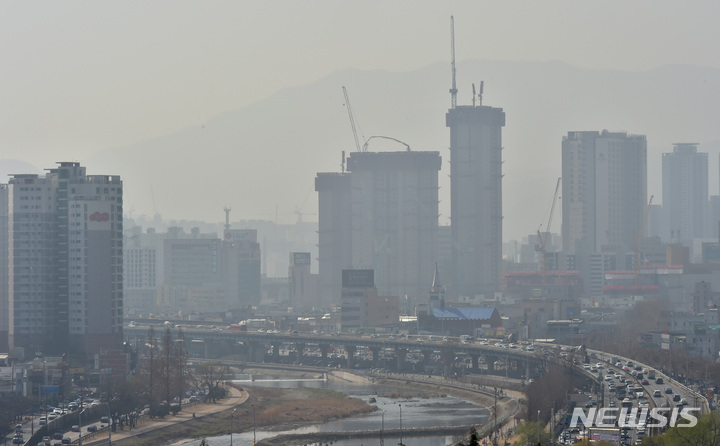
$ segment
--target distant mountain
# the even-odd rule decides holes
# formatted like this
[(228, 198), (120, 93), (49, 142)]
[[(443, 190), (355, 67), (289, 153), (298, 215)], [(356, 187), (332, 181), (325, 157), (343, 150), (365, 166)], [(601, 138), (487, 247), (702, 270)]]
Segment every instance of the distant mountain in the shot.
[[(374, 135), (392, 136), (410, 145), (413, 150), (439, 150), (444, 159), (441, 181), (441, 223), (448, 223), (449, 209), (449, 131), (445, 126), (445, 114), (449, 106), (449, 63), (439, 63), (408, 72), (342, 70), (310, 84), (286, 89), (256, 104), (222, 113), (201, 126), (184, 129), (173, 134), (101, 152), (85, 160), (90, 173), (122, 174), (125, 184), (125, 209), (136, 214), (153, 215), (156, 210), (166, 218), (218, 221), (224, 219), (223, 206), (232, 206), (232, 219), (274, 218), (277, 209), (279, 221), (296, 221), (295, 208), (305, 214), (317, 213), (317, 201), (313, 186), (316, 172), (340, 170), (341, 150), (355, 151), (353, 138), (341, 86), (346, 85), (356, 120), (364, 138)], [(650, 181), (648, 192), (660, 200), (660, 153), (672, 151), (672, 142), (700, 142), (700, 150), (720, 151), (720, 70), (699, 67), (672, 65), (641, 72), (586, 70), (560, 62), (524, 62), (472, 60), (458, 64), (459, 105), (469, 105), (472, 98), (471, 84), (485, 82), (483, 104), (505, 109), (507, 124), (503, 131), (505, 239), (516, 238), (535, 232), (547, 218), (556, 180), (560, 173), (560, 143), (567, 131), (604, 129), (647, 135), (649, 148), (648, 175)], [(376, 138), (368, 144), (371, 151), (405, 150), (403, 145)], [(711, 156), (711, 193), (717, 194), (717, 157)], [(318, 218), (313, 215), (305, 215), (306, 222)], [(554, 228), (559, 231), (559, 215)]]
[(10, 176), (16, 174), (42, 174), (42, 171), (38, 168), (30, 164), (23, 161), (12, 159), (0, 159), (0, 183), (6, 184)]

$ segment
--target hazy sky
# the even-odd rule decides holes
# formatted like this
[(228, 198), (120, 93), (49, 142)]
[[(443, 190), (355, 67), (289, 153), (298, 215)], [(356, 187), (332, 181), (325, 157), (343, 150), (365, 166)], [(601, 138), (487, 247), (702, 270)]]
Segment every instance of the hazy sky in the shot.
[(253, 103), (285, 87), (307, 83), (344, 68), (410, 70), (449, 59), (449, 16), (455, 14), (457, 59), (561, 60), (580, 67), (639, 70), (677, 62), (720, 68), (720, 1), (536, 1), (342, 1), (122, 1), (109, 2), (87, 1), (4, 1), (0, 3), (0, 134), (3, 158), (18, 158), (44, 167), (59, 159), (72, 160), (106, 148), (124, 145), (201, 123), (221, 112)]

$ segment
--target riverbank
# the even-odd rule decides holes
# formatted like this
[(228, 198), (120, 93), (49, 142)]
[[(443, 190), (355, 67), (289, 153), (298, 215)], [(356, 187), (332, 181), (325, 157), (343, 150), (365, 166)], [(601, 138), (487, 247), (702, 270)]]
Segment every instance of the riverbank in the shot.
[[(186, 409), (175, 416), (169, 416), (163, 419), (147, 420), (132, 431), (120, 431), (112, 434), (112, 443), (119, 446), (143, 446), (176, 445), (199, 439), (230, 434), (231, 425), (234, 433), (251, 432), (254, 426), (258, 429), (280, 431), (289, 430), (323, 421), (340, 419), (374, 411), (376, 407), (358, 399), (349, 397), (338, 392), (320, 389), (282, 389), (246, 386), (241, 391), (239, 387), (229, 387), (231, 395), (215, 404), (205, 404)], [(84, 439), (83, 444), (87, 446), (97, 446), (107, 444), (108, 440), (107, 434), (101, 434), (91, 439)], [(295, 372), (289, 374), (292, 379), (305, 379), (318, 378), (314, 372)], [(288, 374), (283, 373), (283, 378), (288, 378)], [(266, 371), (257, 370), (258, 375)]]
[[(149, 420), (137, 429), (130, 432), (113, 433), (113, 443), (120, 446), (140, 446), (179, 445), (193, 440), (230, 434), (231, 424), (233, 433), (252, 432), (254, 417), (256, 429), (279, 431), (290, 430), (318, 423), (345, 418), (377, 410), (372, 404), (331, 391), (318, 389), (284, 389), (257, 387), (247, 383), (243, 389), (231, 388), (231, 397), (214, 404), (197, 406), (162, 420)], [(402, 395), (435, 396), (451, 394), (489, 408), (493, 406), (494, 398), (480, 387), (440, 378), (429, 380), (423, 376), (405, 375), (379, 377), (334, 370), (324, 375), (315, 371), (282, 371), (282, 377), (288, 379), (316, 379), (325, 377), (329, 380), (359, 384), (380, 383), (381, 379), (391, 385), (405, 388)], [(302, 444), (340, 440), (348, 437), (348, 433), (314, 433), (310, 434), (270, 438), (257, 442), (258, 446), (268, 446)], [(464, 435), (470, 427), (449, 427), (437, 426), (418, 429), (418, 435)], [(517, 396), (507, 394), (498, 400), (498, 417), (508, 418), (517, 408)], [(87, 446), (98, 446), (107, 443), (107, 435), (82, 441)], [(277, 370), (265, 370), (257, 368), (244, 370), (262, 376), (277, 375)], [(378, 432), (358, 433), (358, 436), (377, 437)], [(190, 410), (195, 412), (195, 418)]]

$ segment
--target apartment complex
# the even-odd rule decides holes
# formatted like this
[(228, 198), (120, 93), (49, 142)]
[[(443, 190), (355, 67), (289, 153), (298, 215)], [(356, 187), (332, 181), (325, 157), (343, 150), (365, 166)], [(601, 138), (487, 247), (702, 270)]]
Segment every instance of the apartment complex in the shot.
[(410, 303), (425, 302), (429, 299), (427, 282), (432, 276), (438, 253), (438, 175), (441, 165), (440, 152), (355, 152), (348, 157), (347, 167), (350, 172), (351, 194), (351, 220), (352, 266), (375, 270), (375, 285), (381, 295), (407, 296)]
[(86, 168), (75, 162), (61, 162), (44, 176), (34, 174), (14, 175), (2, 192), (7, 204), (7, 270), (7, 313), (8, 348), (27, 353), (38, 351), (61, 353), (71, 351), (93, 353), (118, 347), (122, 342), (123, 294), (122, 183), (119, 176), (87, 175)]
[(599, 253), (606, 255), (632, 253), (643, 238), (644, 215), (647, 204), (647, 144), (645, 136), (603, 130), (602, 132), (593, 131), (571, 132), (562, 140), (562, 241), (564, 253), (575, 256), (575, 265), (582, 273), (587, 293), (598, 291), (591, 284), (591, 271)]
[(709, 224), (707, 220), (709, 200), (708, 179), (708, 153), (698, 153), (697, 148), (698, 144), (692, 143), (679, 143), (674, 145), (672, 153), (662, 153), (662, 183), (663, 211), (665, 224), (661, 235), (664, 240), (673, 243), (681, 243), (686, 246), (692, 246), (692, 239), (706, 236)]

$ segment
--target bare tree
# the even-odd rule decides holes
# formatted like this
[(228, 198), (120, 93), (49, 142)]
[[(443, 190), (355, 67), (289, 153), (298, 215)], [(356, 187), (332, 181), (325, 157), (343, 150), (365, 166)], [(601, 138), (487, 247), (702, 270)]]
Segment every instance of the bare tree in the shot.
[(217, 402), (217, 398), (221, 396), (220, 383), (224, 382), (230, 375), (229, 367), (219, 362), (210, 362), (199, 365), (196, 370), (199, 379), (208, 390), (204, 399), (207, 401)]

